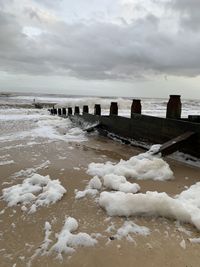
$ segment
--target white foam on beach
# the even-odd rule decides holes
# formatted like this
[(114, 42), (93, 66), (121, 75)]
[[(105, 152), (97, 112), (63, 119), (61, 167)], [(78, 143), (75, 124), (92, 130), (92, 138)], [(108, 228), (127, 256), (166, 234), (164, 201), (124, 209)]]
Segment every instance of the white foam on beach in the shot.
[(51, 117), (47, 120), (42, 121), (38, 121), (38, 127), (32, 131), (32, 134), (36, 137), (46, 138), (48, 139), (65, 141), (70, 142), (77, 141), (79, 142), (87, 140), (85, 134), (79, 127), (75, 127), (72, 123), (68, 118), (64, 119), (57, 116), (48, 116)]
[(49, 246), (52, 242), (53, 241), (49, 238), (52, 232), (51, 224), (47, 221), (46, 220), (44, 228), (45, 232), (45, 236), (43, 241), (41, 245), (39, 247), (31, 257), (27, 264), (27, 267), (30, 267), (32, 265), (32, 261), (37, 257), (41, 255), (43, 255), (47, 254), (48, 248)]
[(132, 237), (130, 235), (131, 233), (134, 234), (145, 236), (149, 235), (150, 233), (150, 229), (144, 226), (140, 226), (131, 221), (125, 221), (123, 225), (118, 229), (116, 234), (113, 236), (116, 238), (120, 240), (120, 239), (125, 238), (129, 241), (133, 241)]
[(93, 197), (97, 195), (99, 189), (100, 190), (102, 186), (101, 180), (96, 176), (95, 177), (91, 179), (85, 189), (86, 190), (81, 191), (75, 190), (75, 198), (78, 199), (82, 198), (86, 196), (88, 196), (88, 195)]
[(0, 161), (0, 166), (5, 165), (13, 164), (15, 162), (12, 160), (2, 160), (4, 161)]
[(173, 198), (169, 196), (165, 193), (152, 192), (140, 193), (136, 194), (120, 192), (103, 192), (100, 194), (99, 203), (102, 208), (104, 208), (109, 216), (127, 216), (127, 217), (136, 215), (149, 216), (159, 216), (173, 219), (193, 224), (196, 228), (200, 230), (200, 182), (198, 182), (180, 194)]
[(137, 192), (140, 190), (140, 186), (136, 183), (132, 183), (128, 182), (124, 176), (121, 176), (113, 174), (108, 174), (103, 177), (103, 183), (106, 188), (114, 190), (128, 193), (128, 192), (132, 193), (136, 193)]
[(42, 255), (46, 253), (50, 244), (51, 244), (52, 240), (49, 238), (52, 232), (51, 225), (47, 220), (45, 223), (44, 229), (45, 231), (45, 235), (44, 240), (40, 247), (40, 254), (42, 254)]
[(14, 173), (11, 177), (15, 179), (15, 178), (22, 177), (30, 176), (37, 172), (39, 170), (48, 168), (49, 164), (50, 166), (50, 161), (48, 160), (44, 162), (31, 168), (28, 168), (24, 170), (20, 170), (20, 171)]
[(31, 213), (35, 212), (39, 206), (48, 206), (49, 204), (53, 204), (60, 200), (66, 192), (66, 190), (61, 184), (59, 180), (51, 180), (49, 176), (44, 176), (37, 174), (33, 174), (31, 177), (24, 179), (22, 183), (6, 188), (2, 190), (3, 195), (3, 199), (7, 202), (9, 207), (17, 206), (19, 203), (22, 207), (23, 212), (27, 210)]
[(186, 243), (184, 239), (182, 239), (182, 241), (178, 244), (183, 248), (181, 249), (186, 249)]
[(74, 126), (72, 122), (67, 118), (62, 118), (58, 116), (50, 116), (47, 110), (23, 109), (6, 109), (3, 114), (0, 115), (1, 127), (0, 125), (1, 134), (0, 139), (0, 143), (10, 142), (17, 141), (25, 141), (29, 144), (35, 145), (42, 140), (48, 140), (48, 142), (58, 141), (73, 142), (80, 142), (88, 140), (85, 133), (82, 129)]
[(76, 234), (72, 233), (75, 232), (78, 228), (78, 223), (76, 219), (71, 217), (66, 217), (64, 225), (60, 233), (56, 235), (57, 239), (57, 242), (51, 247), (50, 252), (55, 252), (59, 255), (56, 256), (61, 260), (63, 259), (62, 255), (63, 253), (70, 254), (74, 252), (77, 247), (84, 246), (86, 247), (93, 246), (97, 243), (97, 240), (86, 233), (80, 232)]
[(47, 221), (46, 220), (44, 228), (45, 234), (45, 235), (44, 239), (42, 243), (32, 256), (31, 255), (30, 259), (27, 264), (27, 267), (31, 267), (32, 263), (33, 260), (37, 257), (41, 255), (42, 257), (42, 255), (46, 255), (48, 250), (49, 245), (52, 243), (52, 240), (49, 238), (52, 232), (52, 228), (50, 223)]
[(25, 109), (25, 113), (24, 111), (25, 114), (14, 114), (2, 115), (1, 113), (0, 117), (0, 121), (19, 121), (24, 120), (22, 121), (27, 120), (25, 121), (32, 120), (36, 120), (41, 118), (41, 114), (29, 114)]
[(10, 156), (10, 154), (4, 154), (6, 155), (2, 155), (0, 156), (0, 160), (7, 160)]
[(84, 197), (86, 196), (90, 196), (94, 197), (98, 194), (98, 190), (94, 189), (86, 188), (85, 190), (81, 191), (76, 190), (74, 191), (75, 195), (75, 199), (79, 199)]
[(170, 168), (168, 164), (158, 155), (153, 157), (152, 153), (160, 146), (152, 146), (150, 150), (145, 153), (142, 153), (136, 156), (131, 157), (130, 159), (126, 161), (121, 159), (118, 163), (107, 162), (105, 163), (90, 163), (88, 167), (87, 173), (91, 175), (96, 175), (100, 177), (104, 177), (106, 175), (110, 174), (114, 174), (119, 176), (123, 176), (127, 178), (132, 178), (140, 180), (147, 180), (149, 179), (161, 181), (168, 180), (173, 178), (173, 173)]
[(28, 267), (31, 267), (34, 259), (39, 256), (47, 255), (47, 256), (53, 252), (57, 254), (57, 258), (60, 260), (64, 259), (63, 258), (63, 254), (70, 254), (74, 252), (75, 252), (76, 248), (80, 247), (81, 246), (90, 247), (88, 246), (93, 246), (98, 243), (97, 242), (96, 238), (102, 237), (100, 236), (102, 235), (98, 233), (94, 233), (90, 235), (86, 233), (81, 232), (77, 233), (73, 233), (78, 230), (78, 223), (76, 219), (72, 217), (68, 217), (66, 216), (64, 225), (61, 230), (60, 233), (56, 234), (57, 241), (50, 248), (50, 246), (53, 241), (53, 240), (49, 238), (52, 233), (52, 227), (50, 223), (49, 222), (45, 222), (45, 224), (44, 228), (45, 234), (43, 242), (31, 257), (27, 264)]
[(183, 240), (179, 243), (182, 248), (185, 249), (186, 249), (186, 243), (184, 239), (181, 239)]
[(74, 127), (69, 119), (65, 119), (57, 117), (51, 117), (57, 119), (48, 119), (36, 122), (35, 125), (37, 127), (28, 130), (26, 131), (20, 131), (16, 133), (12, 133), (4, 135), (1, 135), (0, 140), (0, 142), (7, 142), (14, 141), (27, 140), (32, 141), (37, 139), (38, 138), (47, 139), (50, 141), (62, 141), (71, 142), (76, 141), (80, 142), (82, 141), (86, 141), (87, 139), (84, 132), (79, 128), (78, 127)]
[(184, 203), (185, 202), (190, 205), (198, 208), (199, 210), (200, 208), (200, 182), (195, 183), (197, 184), (192, 185), (186, 190), (185, 190), (175, 197), (178, 199), (178, 200)]
[(75, 198), (78, 199), (82, 198), (89, 195), (90, 196), (95, 197), (99, 192), (102, 188), (103, 185), (105, 188), (118, 191), (135, 193), (139, 191), (140, 190), (140, 186), (139, 185), (135, 183), (131, 183), (127, 181), (125, 177), (112, 174), (107, 174), (109, 175), (105, 175), (102, 179), (102, 182), (101, 180), (98, 176), (94, 176), (89, 182), (85, 189), (82, 191), (75, 190)]

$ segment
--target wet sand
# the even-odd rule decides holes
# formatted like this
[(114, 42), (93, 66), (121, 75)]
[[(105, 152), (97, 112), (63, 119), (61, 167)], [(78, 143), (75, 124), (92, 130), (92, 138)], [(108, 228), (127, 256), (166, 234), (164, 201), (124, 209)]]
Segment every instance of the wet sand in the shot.
[[(77, 219), (79, 223), (78, 231), (89, 233), (101, 233), (102, 236), (98, 238), (98, 244), (93, 247), (80, 247), (71, 255), (63, 255), (63, 261), (58, 261), (56, 253), (35, 257), (31, 266), (37, 267), (42, 266), (68, 266), (72, 267), (85, 266), (89, 267), (108, 266), (138, 266), (181, 266), (199, 266), (200, 244), (192, 244), (188, 239), (200, 236), (199, 232), (192, 226), (187, 224), (181, 224), (186, 230), (191, 232), (190, 236), (180, 230), (175, 221), (162, 218), (156, 218), (130, 217), (134, 222), (140, 225), (148, 227), (151, 231), (150, 235), (145, 236), (130, 234), (135, 242), (130, 242), (124, 238), (120, 240), (111, 240), (116, 231), (107, 232), (106, 229), (113, 224), (117, 230), (127, 218), (108, 217), (105, 211), (101, 209), (91, 196), (75, 201), (74, 189), (83, 190), (91, 177), (86, 172), (88, 164), (92, 162), (103, 162), (110, 161), (117, 162), (121, 159), (127, 159), (142, 152), (141, 150), (93, 135), (87, 142), (79, 143), (71, 143), (57, 142), (37, 144), (27, 147), (24, 141), (20, 142), (21, 146), (10, 149), (0, 149), (0, 157), (8, 153), (13, 160), (13, 164), (0, 166), (1, 170), (1, 189), (21, 182), (25, 177), (12, 178), (13, 174), (20, 170), (39, 166), (42, 162), (51, 161), (47, 168), (38, 169), (37, 174), (48, 175), (53, 179), (59, 179), (67, 192), (60, 201), (48, 207), (40, 207), (33, 215), (22, 212), (20, 206), (8, 208), (4, 200), (0, 200), (0, 210), (5, 211), (0, 214), (0, 266), (4, 267), (11, 266), (27, 266), (31, 257), (41, 245), (44, 239), (44, 225), (47, 220), (52, 226), (52, 233), (50, 237), (53, 241), (52, 246), (56, 240), (55, 234), (60, 232), (64, 224), (65, 216), (71, 216)], [(176, 179), (166, 182), (144, 181), (136, 181), (141, 187), (141, 192), (151, 191), (166, 192), (172, 196), (183, 191), (185, 186), (189, 186), (199, 181), (199, 169), (179, 163), (171, 159), (166, 159), (174, 173)], [(180, 242), (184, 239), (186, 243), (186, 248), (181, 247)]]

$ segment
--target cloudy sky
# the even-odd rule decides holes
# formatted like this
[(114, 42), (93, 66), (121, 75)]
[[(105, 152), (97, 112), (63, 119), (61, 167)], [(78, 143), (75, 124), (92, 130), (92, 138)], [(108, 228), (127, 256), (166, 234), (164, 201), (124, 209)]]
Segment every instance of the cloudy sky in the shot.
[(0, 0), (0, 91), (17, 91), (74, 94), (128, 96), (166, 97), (170, 94), (181, 94), (186, 98), (200, 98), (200, 0), (194, 0), (65, 0)]

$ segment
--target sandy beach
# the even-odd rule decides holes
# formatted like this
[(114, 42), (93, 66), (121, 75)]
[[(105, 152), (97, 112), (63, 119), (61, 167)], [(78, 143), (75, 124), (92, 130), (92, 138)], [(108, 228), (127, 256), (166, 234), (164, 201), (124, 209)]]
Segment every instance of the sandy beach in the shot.
[[(96, 134), (85, 135), (84, 142), (56, 140), (50, 143), (48, 138), (37, 138), (37, 142), (27, 143), (27, 138), (20, 140), (15, 140), (4, 142), (0, 150), (0, 157), (7, 160), (1, 167), (1, 190), (20, 183), (32, 173), (37, 173), (44, 176), (49, 175), (51, 179), (58, 179), (67, 191), (59, 201), (48, 206), (38, 207), (36, 212), (30, 214), (28, 211), (23, 211), (20, 203), (16, 206), (8, 207), (6, 202), (1, 198), (0, 230), (0, 241), (1, 245), (0, 254), (1, 267), (14, 266), (89, 266), (194, 266), (199, 266), (199, 244), (192, 243), (189, 239), (199, 238), (199, 232), (194, 226), (168, 219), (154, 216), (148, 217), (134, 216), (128, 217), (110, 217), (99, 205), (98, 200), (90, 196), (75, 200), (75, 190), (84, 190), (92, 176), (86, 173), (88, 166), (91, 162), (105, 163), (109, 161), (118, 163), (120, 159), (128, 160), (130, 157), (145, 152), (140, 149), (118, 143)], [(190, 166), (169, 158), (165, 158), (174, 174), (174, 179), (167, 181), (139, 180), (130, 182), (137, 182), (141, 188), (140, 192), (144, 193), (148, 191), (166, 192), (171, 196), (181, 193), (186, 188), (199, 181), (199, 168)], [(58, 254), (50, 249), (56, 242), (56, 234), (61, 232), (65, 220), (68, 216), (75, 218), (79, 225), (75, 233), (84, 232), (95, 238), (97, 244), (87, 247), (82, 246), (75, 248), (74, 253), (62, 253), (62, 260), (58, 258)], [(117, 231), (126, 221), (131, 221), (138, 225), (148, 227), (148, 234), (129, 233), (123, 237), (116, 238)], [(42, 249), (45, 236), (45, 221), (51, 225), (48, 248)], [(26, 124), (22, 122), (20, 127), (26, 128)], [(59, 129), (61, 136), (64, 129)]]

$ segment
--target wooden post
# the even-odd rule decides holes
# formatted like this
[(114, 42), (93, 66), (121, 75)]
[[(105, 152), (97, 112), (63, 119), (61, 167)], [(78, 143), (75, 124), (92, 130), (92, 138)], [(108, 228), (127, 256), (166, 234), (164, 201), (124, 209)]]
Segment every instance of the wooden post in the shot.
[(101, 105), (99, 104), (95, 104), (94, 109), (94, 115), (98, 115), (101, 116)]
[(57, 110), (58, 109), (54, 108), (54, 115), (57, 115)]
[(83, 113), (89, 113), (89, 107), (86, 105), (84, 105), (83, 108)]
[(141, 114), (142, 107), (141, 106), (141, 100), (139, 99), (133, 99), (131, 107), (131, 118), (132, 118), (134, 113)]
[(68, 107), (68, 116), (72, 115), (72, 107)]
[(62, 108), (62, 115), (65, 116), (66, 116), (66, 108)]
[(168, 102), (167, 107), (166, 118), (176, 119), (180, 119), (181, 117), (181, 101), (180, 97), (182, 96), (178, 95), (170, 95), (170, 98)]
[(50, 110), (51, 115), (55, 114), (54, 113), (54, 109), (53, 108), (51, 109)]
[(111, 102), (110, 109), (110, 115), (118, 115), (118, 106), (117, 102)]
[(80, 114), (80, 111), (79, 106), (75, 106), (74, 114)]
[(61, 108), (58, 108), (58, 116), (61, 116)]

